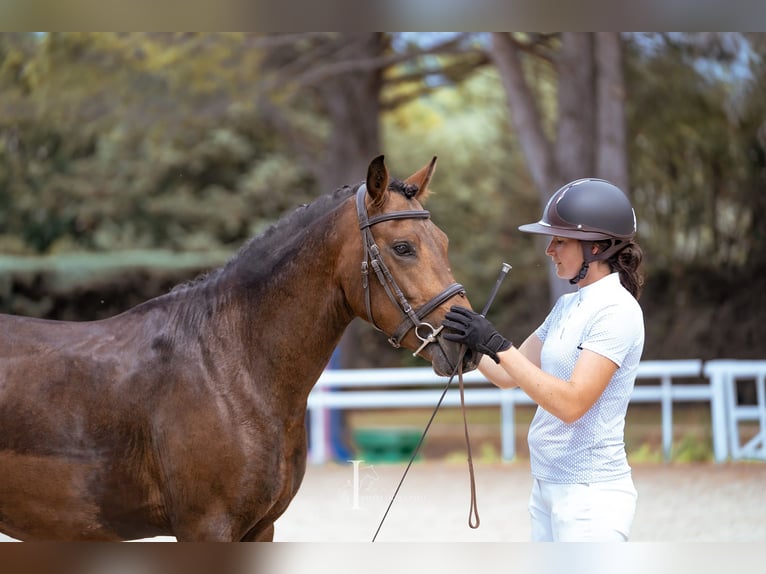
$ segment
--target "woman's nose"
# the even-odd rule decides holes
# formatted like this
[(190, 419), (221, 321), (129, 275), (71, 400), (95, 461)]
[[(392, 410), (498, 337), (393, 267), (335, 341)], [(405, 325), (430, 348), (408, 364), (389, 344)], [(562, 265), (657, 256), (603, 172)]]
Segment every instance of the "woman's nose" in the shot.
[(547, 255), (551, 256), (553, 253), (553, 239), (551, 239), (548, 244), (545, 251), (546, 255)]

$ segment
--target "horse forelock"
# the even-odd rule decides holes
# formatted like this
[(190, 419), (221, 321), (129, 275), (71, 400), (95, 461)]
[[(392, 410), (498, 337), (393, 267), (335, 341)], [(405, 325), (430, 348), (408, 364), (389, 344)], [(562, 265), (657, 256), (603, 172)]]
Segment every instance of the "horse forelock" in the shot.
[(409, 184), (397, 179), (393, 179), (389, 184), (389, 189), (396, 191), (402, 194), (405, 198), (410, 199), (414, 198), (419, 190), (419, 186), (415, 184)]

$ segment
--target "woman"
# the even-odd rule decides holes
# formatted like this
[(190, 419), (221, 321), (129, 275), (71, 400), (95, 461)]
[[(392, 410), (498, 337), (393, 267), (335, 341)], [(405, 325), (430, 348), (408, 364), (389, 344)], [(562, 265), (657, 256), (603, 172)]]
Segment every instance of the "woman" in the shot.
[(466, 344), (473, 352), (483, 354), (478, 367), (491, 382), (502, 388), (519, 387), (539, 405), (528, 432), (533, 487), (529, 505), (533, 541), (627, 541), (638, 500), (624, 448), (625, 417), (644, 343), (643, 313), (637, 301), (643, 282), (639, 269), (642, 258), (641, 248), (633, 241), (636, 231), (635, 213), (623, 191), (607, 181), (589, 178), (573, 181), (557, 191), (546, 205), (541, 221), (519, 227), (521, 231), (552, 236), (546, 251), (555, 266), (557, 275), (578, 286), (578, 291), (561, 296), (543, 323), (518, 348), (504, 338), (486, 318), (464, 307), (452, 307), (443, 324), (452, 331), (444, 338)]

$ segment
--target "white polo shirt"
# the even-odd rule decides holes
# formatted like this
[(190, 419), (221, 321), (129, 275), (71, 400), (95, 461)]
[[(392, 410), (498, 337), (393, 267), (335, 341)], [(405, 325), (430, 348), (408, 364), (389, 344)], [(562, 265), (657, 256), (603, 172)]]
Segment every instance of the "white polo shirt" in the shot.
[(535, 333), (543, 343), (541, 355), (542, 370), (569, 382), (581, 349), (587, 349), (603, 356), (617, 364), (618, 368), (603, 393), (580, 419), (569, 425), (539, 406), (531, 424), (528, 435), (532, 477), (552, 483), (590, 483), (616, 479), (630, 474), (624, 444), (624, 421), (644, 344), (644, 326), (642, 309), (635, 299), (620, 283), (618, 273), (613, 273), (596, 282), (559, 298), (547, 318)]

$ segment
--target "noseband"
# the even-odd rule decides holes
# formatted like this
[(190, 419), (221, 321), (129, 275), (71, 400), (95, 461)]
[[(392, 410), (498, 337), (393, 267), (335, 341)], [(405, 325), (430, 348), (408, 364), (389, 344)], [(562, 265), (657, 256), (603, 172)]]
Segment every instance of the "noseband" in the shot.
[(385, 213), (369, 218), (365, 200), (367, 193), (366, 185), (362, 184), (356, 192), (356, 207), (364, 248), (364, 258), (361, 265), (362, 284), (365, 295), (365, 303), (369, 322), (378, 330), (382, 331), (375, 321), (372, 314), (369, 280), (369, 268), (371, 267), (392, 303), (400, 309), (404, 319), (388, 340), (393, 347), (399, 348), (402, 340), (410, 330), (414, 329), (416, 335), (421, 342), (420, 347), (412, 354), (416, 356), (428, 345), (435, 342), (443, 326), (436, 327), (424, 321), (425, 317), (446, 301), (458, 294), (466, 292), (461, 284), (454, 283), (430, 300), (415, 312), (411, 306), (383, 261), (371, 231), (371, 227), (380, 222), (402, 219), (430, 219), (430, 212), (425, 210), (413, 210)]

